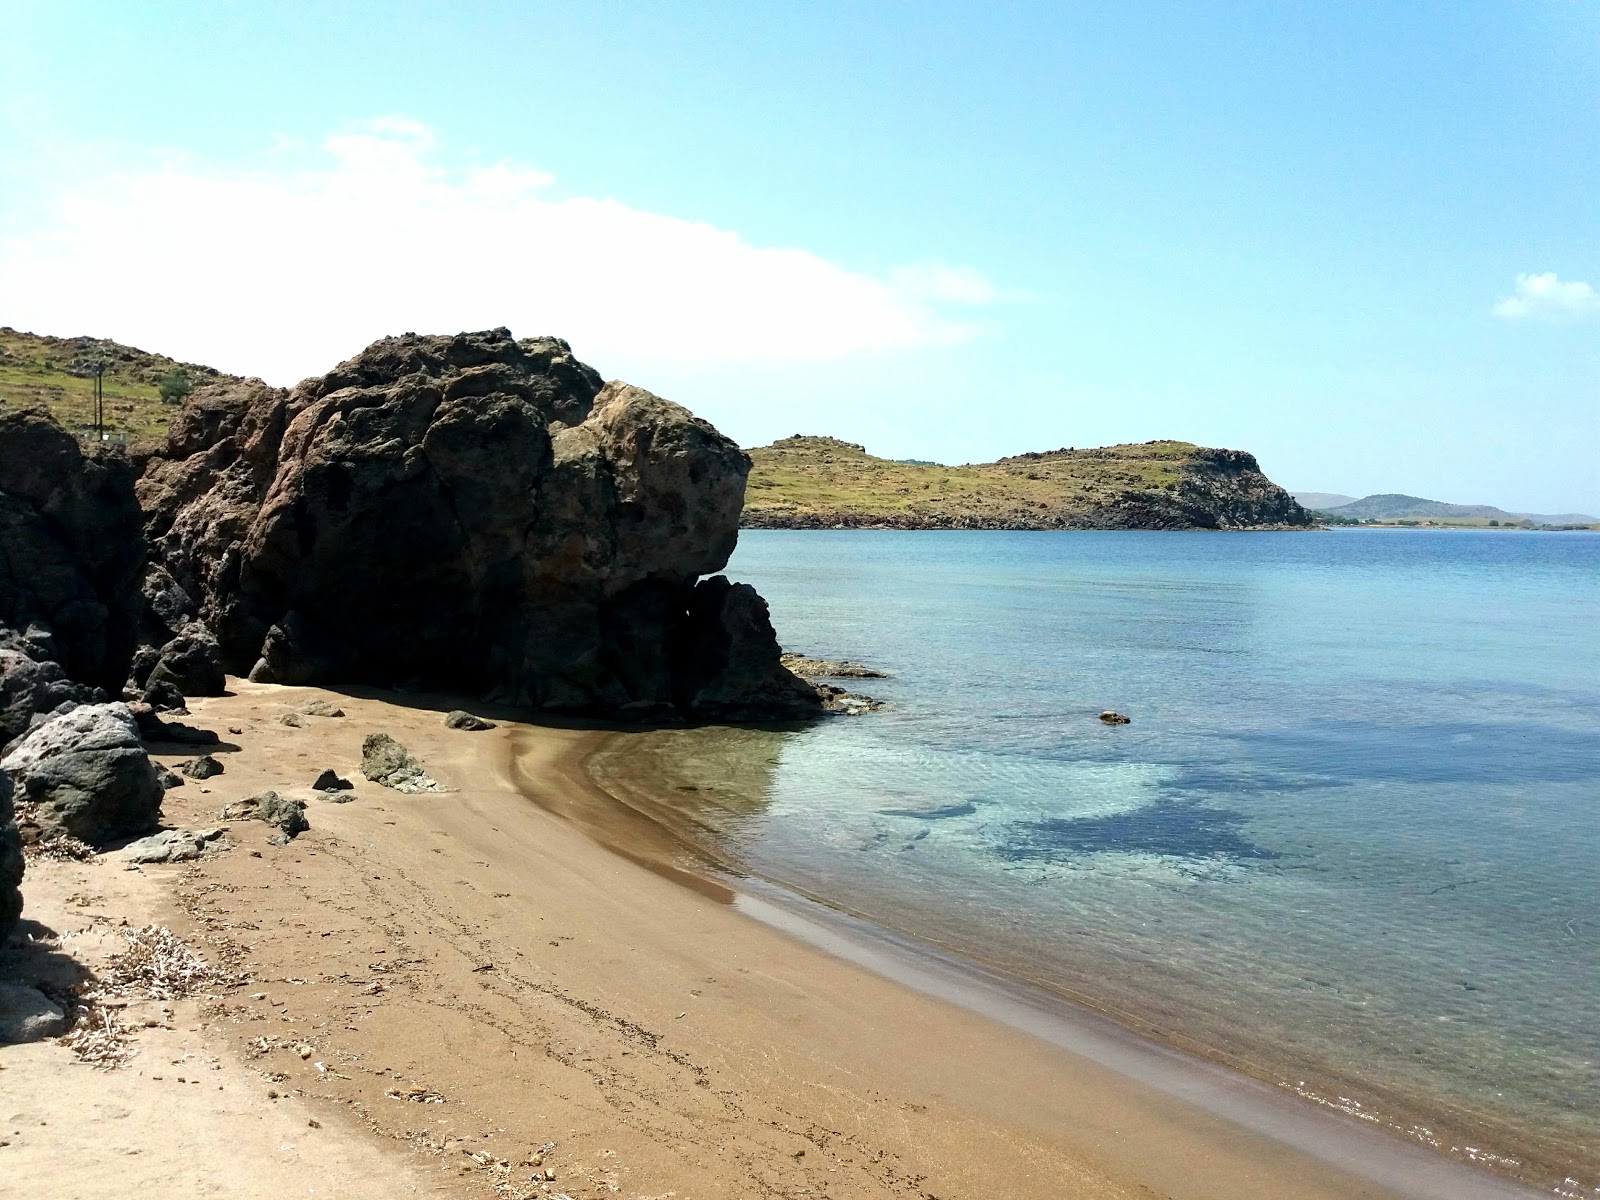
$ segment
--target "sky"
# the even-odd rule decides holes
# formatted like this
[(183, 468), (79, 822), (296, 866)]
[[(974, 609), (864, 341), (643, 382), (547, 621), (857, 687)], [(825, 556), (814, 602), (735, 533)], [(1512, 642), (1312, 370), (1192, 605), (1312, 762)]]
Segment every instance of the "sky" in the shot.
[(284, 385), (326, 370), (382, 335), (508, 326), (519, 336), (558, 334), (597, 369), (687, 405), (748, 447), (794, 433), (830, 433), (884, 456), (967, 463), (1032, 450), (1173, 438), (1250, 450), (1285, 487), (1346, 493), (1401, 492), (1526, 512), (1600, 511), (1600, 5), (1591, 0), (1340, 3), (594, 3), (199, 4), (0, 0), (0, 325), (60, 335), (93, 334)]

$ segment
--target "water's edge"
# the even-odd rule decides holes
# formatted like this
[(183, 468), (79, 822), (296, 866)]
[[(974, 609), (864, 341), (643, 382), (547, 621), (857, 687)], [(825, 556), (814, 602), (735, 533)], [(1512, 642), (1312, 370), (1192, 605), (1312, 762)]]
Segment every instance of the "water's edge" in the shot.
[[(1478, 1165), (1471, 1165), (1338, 1110), (1126, 1025), (1082, 1002), (1034, 981), (895, 930), (787, 883), (758, 876), (666, 819), (636, 776), (632, 796), (620, 796), (589, 764), (611, 751), (613, 739), (607, 737), (585, 758), (584, 771), (596, 802), (613, 807), (630, 824), (643, 820), (659, 834), (651, 853), (608, 834), (606, 820), (581, 822), (587, 834), (607, 848), (682, 885), (689, 874), (700, 875), (738, 911), (789, 936), (913, 990), (952, 1003), (1068, 1051), (1167, 1095), (1415, 1200), (1506, 1200), (1551, 1194)], [(670, 845), (679, 853), (664, 857), (660, 848)]]

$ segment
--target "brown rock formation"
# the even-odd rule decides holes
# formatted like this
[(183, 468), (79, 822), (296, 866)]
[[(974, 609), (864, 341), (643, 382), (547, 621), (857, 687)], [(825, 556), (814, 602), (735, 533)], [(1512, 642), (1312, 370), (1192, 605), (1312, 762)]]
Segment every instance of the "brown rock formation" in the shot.
[[(216, 636), (226, 669), (280, 682), (420, 683), (555, 710), (736, 719), (789, 718), (813, 714), (819, 706), (779, 664), (769, 624), (727, 619), (726, 603), (707, 603), (695, 581), (723, 567), (735, 543), (749, 461), (731, 441), (678, 406), (623, 383), (605, 384), (557, 338), (516, 340), (504, 329), (480, 333), (386, 338), (324, 376), (285, 392), (252, 380), (202, 389), (189, 399), (164, 446), (146, 452), (138, 492), (161, 563)], [(685, 657), (689, 645), (710, 649), (718, 667), (708, 676), (704, 655)]]

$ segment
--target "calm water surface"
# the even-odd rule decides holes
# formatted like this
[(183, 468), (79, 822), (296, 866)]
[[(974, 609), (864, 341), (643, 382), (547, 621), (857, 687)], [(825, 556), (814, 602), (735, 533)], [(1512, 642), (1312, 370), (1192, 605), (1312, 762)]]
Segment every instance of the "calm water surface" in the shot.
[[(1132, 1023), (1465, 1158), (1496, 1162), (1571, 1195), (1600, 1195), (1600, 619), (1600, 535), (1378, 531), (1272, 534), (816, 532), (745, 532), (728, 574), (758, 586), (788, 649), (870, 662), (894, 678), (860, 683), (895, 709), (798, 733), (710, 730), (642, 735), (598, 766), (602, 776), (655, 778), (673, 821), (749, 870), (1075, 995)], [(1094, 718), (1105, 707), (1131, 714), (1131, 726), (1105, 727)]]

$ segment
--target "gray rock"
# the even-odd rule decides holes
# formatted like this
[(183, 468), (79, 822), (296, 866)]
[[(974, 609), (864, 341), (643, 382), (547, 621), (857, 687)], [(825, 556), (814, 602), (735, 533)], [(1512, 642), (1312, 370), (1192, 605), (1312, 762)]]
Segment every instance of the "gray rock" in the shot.
[(306, 715), (329, 718), (341, 718), (345, 716), (344, 710), (326, 701), (316, 700), (310, 702), (303, 707), (303, 711)]
[(453, 730), (474, 731), (483, 731), (497, 728), (495, 723), (478, 717), (463, 710), (454, 710), (447, 715), (444, 721), (446, 727)]
[(17, 786), (18, 796), (35, 806), (35, 819), (46, 838), (66, 834), (94, 844), (155, 829), (163, 791), (154, 767), (140, 742), (137, 724), (126, 704), (84, 705), (47, 721), (18, 742), (0, 762)]
[(222, 829), (194, 831), (183, 829), (166, 830), (126, 845), (119, 855), (129, 863), (156, 863), (189, 861), (199, 858), (207, 848), (215, 846), (225, 834)]
[(214, 696), (224, 694), (225, 678), (220, 648), (214, 635), (199, 622), (191, 622), (181, 628), (173, 638), (160, 647), (158, 659), (148, 678), (148, 683), (168, 683), (184, 695)]
[(324, 792), (323, 799), (330, 803), (339, 804), (345, 804), (350, 803), (358, 797), (352, 792)]
[(290, 728), (301, 728), (304, 724), (303, 718), (298, 713), (291, 712), (283, 714), (279, 718), (279, 723)]
[(343, 791), (352, 789), (353, 785), (350, 781), (341, 777), (331, 769), (326, 769), (321, 772), (312, 785), (313, 790), (324, 792)]
[(178, 764), (178, 770), (185, 776), (192, 779), (205, 780), (224, 773), (225, 767), (212, 755), (202, 755)]
[(18, 984), (0, 983), (0, 1044), (18, 1044), (32, 1042), (64, 1034), (69, 1027), (64, 1011), (35, 988)]
[(153, 710), (171, 712), (187, 715), (188, 712), (183, 693), (171, 682), (164, 680), (157, 680), (152, 676), (152, 681), (147, 684), (143, 691), (143, 699)]
[(20, 833), (14, 819), (13, 786), (10, 776), (0, 771), (0, 946), (9, 937), (21, 915), (23, 903), (20, 887), (25, 867)]
[(305, 816), (306, 804), (300, 800), (284, 797), (273, 791), (267, 791), (226, 806), (219, 816), (225, 820), (259, 820), (276, 827), (280, 833), (271, 839), (273, 844), (283, 844), (311, 826)]
[(387, 734), (377, 733), (366, 736), (363, 744), (362, 771), (365, 777), (382, 785), (404, 793), (440, 792), (446, 790), (423, 772), (420, 762), (398, 742)]
[(164, 790), (171, 790), (175, 788), (184, 786), (186, 781), (183, 776), (167, 768), (158, 766), (157, 771), (158, 778)]

